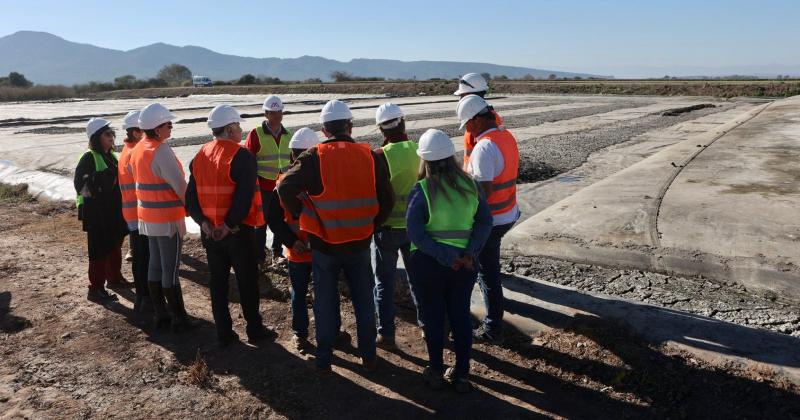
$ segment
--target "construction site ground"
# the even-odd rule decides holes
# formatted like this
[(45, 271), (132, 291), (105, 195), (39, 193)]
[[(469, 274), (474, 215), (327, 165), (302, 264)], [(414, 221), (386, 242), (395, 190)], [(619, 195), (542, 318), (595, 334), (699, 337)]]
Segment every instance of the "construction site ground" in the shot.
[[(274, 269), (262, 283), (262, 314), (279, 336), (274, 342), (220, 349), (215, 346), (204, 252), (193, 233), (185, 244), (181, 274), (189, 311), (201, 325), (197, 331), (177, 336), (152, 331), (145, 316), (132, 312), (133, 291), (119, 289), (120, 302), (103, 306), (86, 301), (86, 240), (70, 202), (74, 196), (70, 173), (86, 145), (82, 127), (89, 115), (105, 115), (116, 124), (126, 110), (141, 107), (148, 98), (6, 104), (0, 111), (0, 183), (21, 185), (0, 190), (0, 418), (151, 417), (401, 418), (437, 416), (447, 418), (800, 418), (800, 255), (797, 250), (797, 171), (792, 167), (800, 139), (800, 101), (745, 98), (496, 94), (489, 98), (519, 142), (521, 161), (518, 195), (523, 218), (504, 240), (503, 260), (507, 337), (502, 345), (473, 345), (473, 394), (427, 390), (420, 377), (427, 356), (408, 296), (399, 295), (398, 352), (378, 351), (383, 360), (377, 373), (364, 373), (352, 343), (337, 350), (333, 377), (318, 377), (308, 357), (292, 352), (286, 272)], [(246, 115), (245, 127), (261, 123), (260, 96), (227, 94), (161, 98), (179, 117), (170, 144), (185, 167), (209, 135), (203, 119), (213, 105), (230, 102)], [(356, 139), (376, 145), (382, 141), (372, 118), (376, 107), (389, 99), (378, 94), (287, 94), (285, 125), (291, 129), (307, 126), (319, 131), (318, 112), (325, 100), (340, 96), (353, 107)], [(428, 95), (390, 98), (404, 109), (412, 140), (429, 128), (442, 128), (463, 149), (455, 113), (456, 97)], [(343, 326), (354, 337), (354, 317), (343, 293)], [(234, 289), (231, 307), (239, 336), (245, 336)], [(477, 287), (471, 307), (477, 320), (484, 309)]]

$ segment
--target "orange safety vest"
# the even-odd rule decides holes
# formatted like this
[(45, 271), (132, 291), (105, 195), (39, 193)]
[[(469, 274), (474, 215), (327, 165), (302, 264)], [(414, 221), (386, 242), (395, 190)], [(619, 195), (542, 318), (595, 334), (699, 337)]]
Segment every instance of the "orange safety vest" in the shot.
[(358, 144), (345, 141), (337, 141), (317, 145), (323, 190), (320, 195), (310, 196), (303, 201), (303, 207), (300, 217), (300, 229), (316, 236), (329, 244), (338, 244), (362, 240), (370, 237), (374, 230), (374, 218), (378, 213), (379, 207), (375, 184), (374, 160), (369, 144)]
[[(237, 152), (241, 149), (240, 145), (232, 141), (216, 139), (202, 146), (192, 161), (192, 171), (196, 185), (198, 200), (203, 214), (214, 227), (222, 225), (231, 207), (236, 185), (230, 176), (231, 164)], [(264, 225), (264, 219), (261, 195), (256, 178), (254, 182), (256, 186), (248, 213), (241, 223), (245, 225), (255, 227)]]
[[(300, 229), (300, 219), (292, 216), (285, 208), (281, 201), (281, 206), (284, 212), (284, 220), (287, 224), (292, 232), (302, 241), (308, 243), (308, 234)], [(284, 246), (284, 250), (289, 261), (297, 263), (308, 263), (312, 261), (311, 252), (299, 253), (295, 252), (293, 248)], [(279, 185), (285, 174), (279, 174), (277, 185)]]
[(503, 156), (504, 164), (503, 172), (492, 180), (493, 189), (487, 200), (488, 205), (492, 215), (498, 215), (510, 211), (517, 204), (516, 197), (516, 183), (518, 175), (519, 157), (517, 142), (512, 133), (504, 128), (499, 128), (488, 133), (477, 139), (477, 141), (487, 139), (493, 142), (498, 148)]
[(138, 222), (137, 209), (137, 198), (133, 173), (128, 170), (128, 166), (131, 158), (132, 151), (136, 144), (132, 144), (129, 142), (125, 142), (121, 153), (118, 165), (118, 177), (122, 200), (122, 211), (124, 219), (129, 223), (134, 224)]
[[(143, 140), (139, 141), (132, 151), (130, 161), (133, 171), (133, 176), (136, 183), (135, 190), (137, 201), (137, 217), (140, 222), (151, 223), (167, 223), (181, 220), (186, 217), (185, 208), (179, 196), (165, 180), (152, 172), (152, 162), (156, 151), (163, 143), (159, 141), (145, 137)], [(178, 165), (183, 173), (181, 162), (176, 159)]]
[[(475, 134), (467, 130), (466, 129), (464, 136), (464, 146), (463, 165), (463, 169), (466, 170), (469, 160), (471, 154), (478, 141), (475, 137)], [(503, 120), (496, 111), (492, 110), (492, 112), (495, 116), (495, 121), (499, 128), (503, 124)]]

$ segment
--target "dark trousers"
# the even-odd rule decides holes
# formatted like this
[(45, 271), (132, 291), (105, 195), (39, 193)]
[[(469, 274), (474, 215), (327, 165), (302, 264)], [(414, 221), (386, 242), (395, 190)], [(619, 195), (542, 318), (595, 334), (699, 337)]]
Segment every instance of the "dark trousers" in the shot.
[(312, 275), (312, 264), (309, 262), (296, 262), (288, 261), (288, 268), (291, 287), (291, 293), (292, 329), (295, 335), (302, 337), (308, 337), (309, 320), (306, 299), (309, 285)]
[(139, 234), (138, 230), (130, 232), (130, 246), (133, 257), (132, 264), (132, 271), (136, 295), (138, 297), (144, 297), (149, 296), (149, 291), (147, 281), (149, 262), (149, 242), (147, 237)]
[(340, 322), (339, 273), (344, 272), (356, 318), (358, 347), (361, 357), (367, 360), (375, 359), (376, 347), (375, 309), (372, 294), (374, 282), (369, 249), (351, 254), (337, 255), (328, 255), (316, 250), (312, 250), (312, 267), (314, 286), (314, 308), (317, 347), (315, 364), (322, 367), (330, 366), (333, 354), (333, 343), (337, 335)]
[(423, 316), (425, 335), (430, 367), (439, 372), (444, 371), (443, 355), (445, 315), (449, 321), (453, 334), (456, 359), (455, 369), (462, 373), (468, 373), (469, 369), (472, 340), (472, 330), (470, 312), (470, 297), (476, 280), (477, 272), (463, 268), (457, 271), (442, 265), (429, 255), (416, 251), (411, 254), (410, 269), (415, 280), (420, 302), (425, 309)]
[(225, 337), (232, 329), (232, 322), (228, 306), (229, 274), (232, 266), (235, 273), (243, 316), (247, 322), (247, 333), (259, 330), (262, 326), (262, 320), (259, 310), (260, 298), (258, 284), (258, 263), (256, 257), (254, 244), (255, 240), (254, 228), (246, 226), (241, 226), (238, 232), (230, 234), (220, 241), (215, 241), (204, 236), (202, 241), (207, 253), (207, 259), (211, 276), (210, 289), (213, 316), (215, 321), (218, 337)]
[(394, 298), (396, 282), (398, 255), (401, 255), (406, 266), (406, 272), (413, 302), (417, 310), (418, 323), (422, 326), (422, 310), (416, 296), (415, 285), (407, 267), (409, 263), (410, 243), (407, 233), (404, 229), (383, 229), (375, 232), (374, 237), (375, 248), (374, 255), (375, 277), (374, 300), (378, 317), (378, 333), (384, 336), (395, 337), (395, 307)]
[(109, 239), (107, 233), (100, 230), (92, 230), (87, 232), (87, 241), (89, 257), (89, 261), (88, 276), (90, 289), (100, 289), (104, 288), (106, 282), (119, 282), (123, 277), (121, 273), (121, 248), (123, 237)]
[(503, 304), (503, 295), (500, 271), (500, 250), (502, 237), (513, 227), (514, 223), (508, 223), (510, 224), (494, 226), (479, 256), (480, 267), (477, 279), (483, 295), (487, 314), (483, 322), (492, 334), (496, 334), (502, 332)]
[[(265, 251), (267, 239), (267, 225), (255, 228), (255, 240), (257, 248), (257, 257), (260, 262), (266, 259), (266, 251)], [(262, 199), (262, 207), (263, 213), (266, 217), (272, 195), (272, 191), (260, 190)], [(282, 256), (283, 252), (282, 245), (274, 235), (273, 240), (270, 248), (271, 248), (273, 256)]]

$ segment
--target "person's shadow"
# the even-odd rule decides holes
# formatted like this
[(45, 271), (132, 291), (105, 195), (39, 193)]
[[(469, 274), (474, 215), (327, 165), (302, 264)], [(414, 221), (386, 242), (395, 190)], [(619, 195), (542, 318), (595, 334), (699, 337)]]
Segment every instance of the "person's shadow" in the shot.
[(16, 333), (30, 327), (33, 324), (25, 318), (11, 314), (11, 302), (12, 294), (8, 291), (0, 292), (0, 331), (7, 333)]
[[(710, 365), (685, 354), (660, 350), (657, 346), (671, 342), (680, 343), (706, 352), (745, 358), (792, 368), (800, 367), (800, 339), (770, 331), (747, 327), (669, 309), (612, 299), (604, 299), (521, 277), (504, 275), (503, 284), (507, 289), (546, 302), (541, 306), (505, 299), (505, 312), (528, 318), (553, 328), (586, 337), (621, 360), (625, 366), (618, 367), (596, 361), (580, 359), (539, 345), (515, 346), (514, 350), (530, 360), (540, 360), (576, 375), (582, 375), (607, 385), (617, 391), (632, 393), (649, 404), (645, 412), (650, 415), (701, 418), (737, 418), (746, 417), (777, 418), (800, 418), (800, 387), (789, 383), (784, 387), (773, 386), (769, 368), (764, 368), (763, 380), (754, 380), (731, 372), (723, 367)], [(474, 360), (503, 364), (491, 355), (477, 353)], [(629, 406), (624, 411), (638, 417), (642, 412)], [(637, 328), (635, 334), (631, 329), (631, 324), (646, 325), (646, 329)], [(526, 376), (535, 379), (534, 386), (541, 386), (541, 378)], [(550, 304), (567, 307), (567, 311), (557, 310)], [(526, 372), (517, 369), (516, 377), (525, 377)]]

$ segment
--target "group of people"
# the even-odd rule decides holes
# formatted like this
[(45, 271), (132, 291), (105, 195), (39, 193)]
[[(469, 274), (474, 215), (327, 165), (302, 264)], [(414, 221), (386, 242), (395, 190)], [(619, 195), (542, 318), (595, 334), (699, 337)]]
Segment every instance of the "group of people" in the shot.
[[(363, 366), (370, 373), (378, 368), (376, 347), (395, 348), (395, 292), (398, 258), (403, 257), (410, 290), (429, 355), (429, 365), (422, 374), (430, 388), (440, 389), (450, 382), (458, 392), (469, 392), (470, 350), (474, 339), (498, 344), (502, 339), (503, 298), (500, 277), (500, 241), (521, 215), (515, 198), (519, 158), (516, 140), (484, 97), (488, 84), (479, 74), (471, 73), (459, 79), (457, 115), (464, 133), (464, 161), (457, 161), (454, 144), (445, 132), (430, 128), (415, 142), (407, 135), (405, 115), (399, 106), (388, 102), (377, 108), (375, 121), (385, 140), (377, 150), (353, 138), (353, 116), (346, 103), (332, 99), (321, 110), (323, 142), (309, 127), (292, 132), (282, 125), (283, 101), (272, 95), (264, 103), (265, 121), (249, 133), (242, 148), (242, 117), (232, 106), (220, 105), (211, 110), (207, 120), (213, 139), (202, 146), (190, 164), (188, 183), (181, 163), (165, 141), (170, 138), (175, 116), (158, 102), (127, 114), (123, 121), (126, 138), (119, 158), (114, 151), (115, 133), (108, 120), (93, 118), (88, 123), (89, 150), (81, 157), (75, 175), (78, 210), (89, 240), (89, 300), (101, 302), (117, 299), (104, 287), (129, 285), (120, 272), (122, 239), (129, 233), (137, 311), (153, 310), (155, 327), (180, 332), (195, 327), (185, 310), (178, 273), (187, 213), (199, 226), (209, 268), (211, 304), (219, 344), (224, 347), (240, 339), (233, 330), (228, 305), (228, 284), (231, 267), (235, 274), (248, 341), (254, 344), (272, 334), (261, 322), (258, 277), (267, 260), (266, 228), (273, 232), (272, 261), (288, 260), (294, 349), (304, 354), (310, 347), (306, 294), (313, 283), (316, 352), (315, 368), (322, 373), (331, 371), (334, 344), (342, 335), (338, 283), (343, 274), (355, 314), (358, 346)], [(476, 280), (483, 293), (487, 315), (473, 331), (469, 300)], [(455, 366), (445, 369), (443, 351), (448, 323), (456, 356)]]

